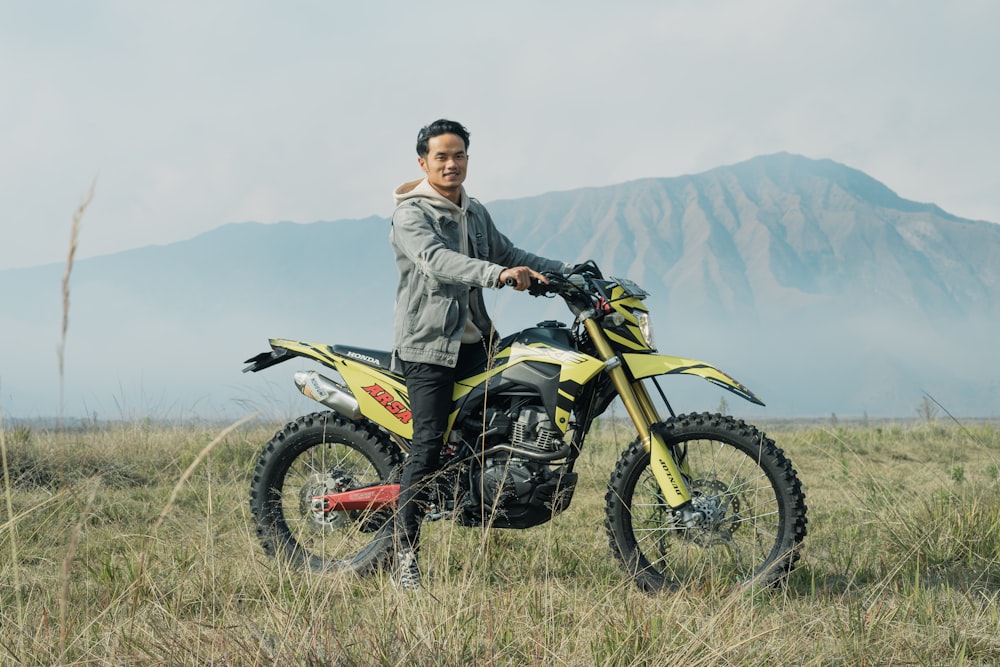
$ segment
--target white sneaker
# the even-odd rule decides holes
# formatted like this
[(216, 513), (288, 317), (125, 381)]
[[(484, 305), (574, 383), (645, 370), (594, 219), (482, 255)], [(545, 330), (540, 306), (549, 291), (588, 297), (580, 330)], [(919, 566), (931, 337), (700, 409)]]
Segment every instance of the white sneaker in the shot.
[(418, 563), (417, 553), (411, 549), (403, 549), (397, 554), (396, 559), (395, 566), (391, 575), (391, 581), (394, 587), (398, 590), (419, 590), (420, 586), (420, 574)]

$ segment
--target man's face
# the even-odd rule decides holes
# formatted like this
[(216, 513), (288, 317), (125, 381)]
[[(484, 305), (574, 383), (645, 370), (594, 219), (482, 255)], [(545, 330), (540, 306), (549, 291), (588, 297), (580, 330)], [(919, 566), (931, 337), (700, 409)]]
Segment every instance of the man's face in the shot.
[(430, 185), (443, 195), (456, 202), (460, 192), (460, 188), (466, 177), (468, 156), (464, 142), (460, 137), (454, 134), (443, 134), (431, 138), (428, 142), (428, 151), (426, 155), (418, 158), (421, 167), (426, 174)]

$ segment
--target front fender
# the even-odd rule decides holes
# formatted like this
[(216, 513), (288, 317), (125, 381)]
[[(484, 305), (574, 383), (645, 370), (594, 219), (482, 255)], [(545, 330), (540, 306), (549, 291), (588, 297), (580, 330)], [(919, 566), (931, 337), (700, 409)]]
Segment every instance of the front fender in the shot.
[(727, 374), (705, 362), (666, 355), (652, 354), (626, 353), (622, 355), (624, 363), (629, 369), (632, 375), (638, 380), (659, 375), (685, 374), (698, 376), (739, 396), (757, 405), (765, 405), (751, 390)]

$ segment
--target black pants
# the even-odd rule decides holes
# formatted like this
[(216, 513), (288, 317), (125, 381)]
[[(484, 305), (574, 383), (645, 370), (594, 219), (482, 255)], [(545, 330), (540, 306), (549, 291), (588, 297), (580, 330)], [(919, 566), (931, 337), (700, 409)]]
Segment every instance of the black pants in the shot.
[(426, 490), (433, 482), (430, 478), (439, 469), (441, 452), (452, 406), (453, 387), (458, 376), (468, 376), (485, 367), (486, 353), (483, 343), (462, 344), (456, 368), (421, 362), (402, 362), (412, 416), (413, 434), (410, 452), (403, 466), (395, 525), (396, 539), (399, 548), (418, 548), (421, 514), (418, 502), (426, 497)]

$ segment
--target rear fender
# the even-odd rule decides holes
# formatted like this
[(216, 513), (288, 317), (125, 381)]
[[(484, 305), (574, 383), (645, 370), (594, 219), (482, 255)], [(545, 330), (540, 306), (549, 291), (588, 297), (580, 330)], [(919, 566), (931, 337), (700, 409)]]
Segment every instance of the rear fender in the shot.
[(378, 369), (337, 353), (330, 345), (310, 343), (283, 339), (270, 339), (272, 352), (260, 354), (248, 360), (244, 372), (261, 370), (296, 357), (309, 358), (338, 372), (357, 401), (361, 413), (367, 418), (380, 426), (409, 440), (413, 435), (412, 418), (404, 382), (401, 377), (390, 372), (382, 372)]
[(626, 353), (622, 355), (624, 363), (637, 380), (660, 375), (671, 375), (684, 374), (698, 376), (741, 397), (750, 402), (761, 406), (765, 405), (750, 389), (722, 371), (705, 362), (666, 355)]
[(272, 350), (268, 352), (264, 352), (246, 360), (247, 365), (242, 372), (257, 372), (281, 363), (296, 357), (304, 357), (309, 358), (334, 369), (338, 356), (333, 353), (331, 346), (327, 345), (281, 339), (269, 339)]

